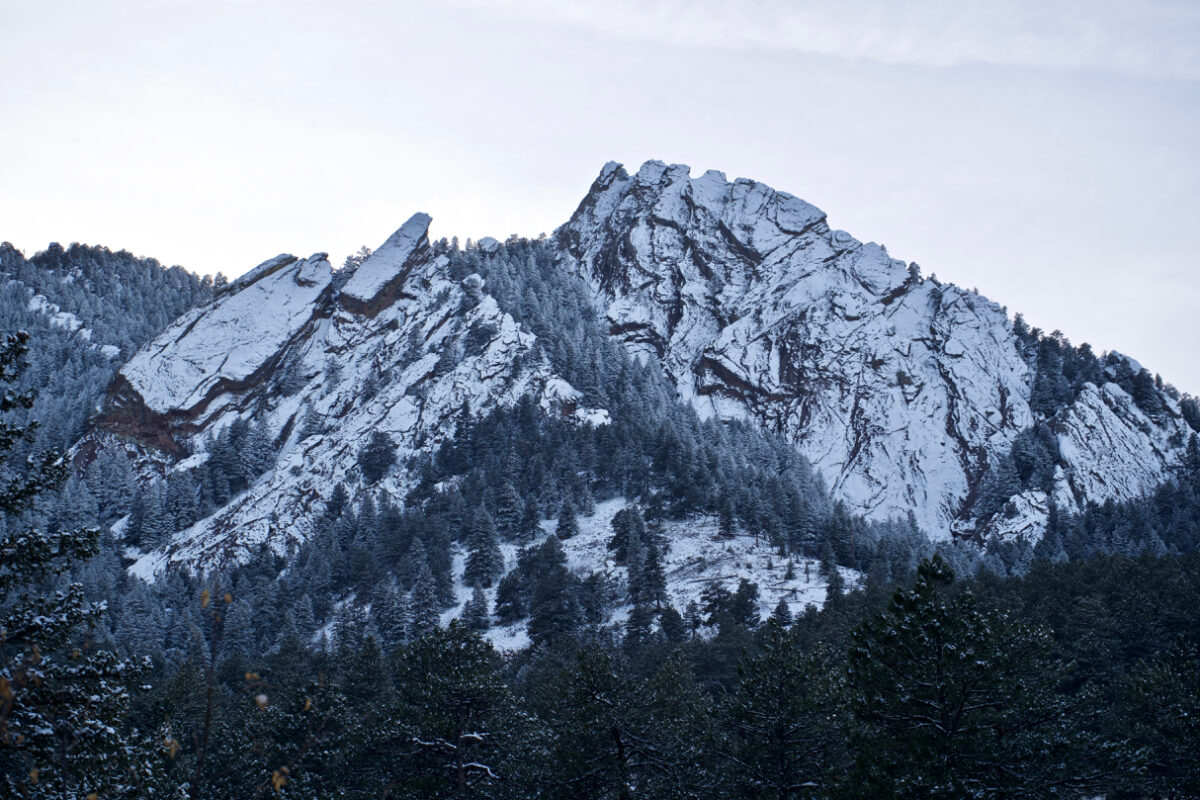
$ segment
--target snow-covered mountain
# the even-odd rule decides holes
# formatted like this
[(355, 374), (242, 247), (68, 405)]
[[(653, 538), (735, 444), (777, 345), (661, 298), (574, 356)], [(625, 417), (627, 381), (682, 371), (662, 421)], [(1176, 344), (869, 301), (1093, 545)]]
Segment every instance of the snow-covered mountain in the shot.
[[(367, 486), (358, 476), (357, 453), (374, 431), (390, 435), (400, 460), (430, 450), (453, 433), (457, 417), (466, 402), (479, 413), (532, 394), (544, 411), (589, 424), (605, 424), (606, 411), (579, 406), (575, 389), (552, 373), (545, 358), (532, 352), (535, 338), (500, 310), (477, 274), (455, 282), (446, 275), (446, 258), (435, 256), (426, 237), (430, 217), (417, 213), (364, 262), (340, 289), (334, 286), (332, 269), (323, 252), (304, 260), (285, 254), (263, 263), (232, 284), (213, 303), (186, 314), (124, 366), (110, 388), (106, 410), (94, 423), (98, 440), (122, 439), (176, 453), (184, 441), (200, 447), (204, 435), (227, 426), (239, 417), (259, 417), (281, 445), (277, 462), (246, 491), (175, 538), (164, 551), (149, 554), (137, 570), (151, 575), (166, 564), (208, 565), (242, 557), (263, 541), (281, 549), (305, 539), (339, 481), (358, 497)], [(414, 477), (400, 470), (372, 489), (402, 498)], [(319, 420), (317, 431), (305, 428), (305, 419)]]
[[(703, 416), (749, 419), (793, 442), (828, 479), (834, 496), (868, 517), (885, 518), (910, 511), (932, 537), (974, 529), (969, 507), (984, 472), (1036, 420), (1029, 403), (1034, 378), (1005, 309), (973, 292), (919, 276), (918, 270), (875, 243), (864, 243), (830, 226), (823, 211), (798, 198), (744, 178), (731, 182), (714, 170), (692, 179), (688, 166), (650, 161), (632, 176), (614, 162), (606, 165), (570, 221), (556, 233), (564, 256), (591, 284), (616, 336), (632, 351), (659, 359), (685, 399)], [(1165, 413), (1151, 420), (1116, 383), (1088, 387), (1050, 422), (1063, 456), (1053, 491), (1061, 508), (1137, 497), (1161, 483), (1178, 462), (1190, 431), (1174, 399), (1162, 394)], [(1037, 536), (1045, 520), (1046, 493), (1032, 492), (1016, 500), (990, 528)]]
[[(632, 176), (618, 164), (606, 165), (577, 210), (550, 243), (559, 253), (558, 267), (584, 279), (613, 336), (637, 357), (660, 363), (684, 401), (704, 417), (746, 420), (793, 443), (824, 476), (834, 498), (871, 519), (913, 515), (930, 537), (989, 532), (1038, 538), (1052, 498), (1061, 508), (1137, 497), (1162, 482), (1181, 459), (1191, 431), (1175, 398), (1157, 388), (1159, 410), (1150, 415), (1117, 383), (1099, 377), (1044, 420), (1030, 406), (1036, 373), (1005, 309), (975, 293), (920, 276), (916, 267), (829, 225), (823, 211), (791, 195), (712, 171), (692, 179), (688, 167), (651, 161)], [(314, 520), (339, 482), (357, 499), (368, 489), (357, 464), (358, 451), (374, 430), (389, 434), (404, 466), (452, 436), (465, 403), (476, 415), (531, 395), (543, 411), (585, 425), (606, 425), (606, 410), (582, 406), (582, 393), (554, 373), (534, 334), (503, 312), (478, 274), (452, 278), (447, 257), (428, 242), (429, 216), (417, 213), (350, 275), (334, 273), (325, 255), (276, 257), (247, 272), (209, 304), (184, 315), (120, 369), (85, 452), (118, 439), (173, 456), (203, 449), (205, 439), (240, 417), (261, 419), (278, 445), (279, 459), (249, 489), (139, 562), (138, 571), (148, 575), (168, 564), (208, 565), (241, 557), (262, 541), (282, 549), (311, 535)], [(1028, 429), (1040, 422), (1056, 436), (1059, 454), (1051, 490), (1021, 488), (998, 515), (978, 521), (971, 512), (986, 476)], [(401, 467), (372, 489), (401, 499), (415, 481), (413, 470)]]

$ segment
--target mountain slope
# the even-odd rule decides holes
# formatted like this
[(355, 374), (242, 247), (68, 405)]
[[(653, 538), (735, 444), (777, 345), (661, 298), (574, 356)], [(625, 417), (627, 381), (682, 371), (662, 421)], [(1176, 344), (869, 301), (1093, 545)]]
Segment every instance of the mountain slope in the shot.
[[(633, 176), (616, 164), (606, 165), (570, 221), (557, 232), (557, 242), (576, 270), (591, 283), (614, 334), (632, 351), (659, 359), (685, 399), (703, 416), (747, 419), (792, 441), (828, 479), (834, 496), (868, 517), (883, 518), (911, 511), (930, 536), (974, 530), (973, 503), (989, 469), (1039, 417), (1029, 406), (1035, 377), (1003, 308), (972, 292), (920, 277), (916, 266), (890, 257), (885, 248), (831, 228), (823, 212), (802, 200), (746, 179), (729, 182), (717, 171), (692, 179), (686, 166), (648, 162)], [(1051, 425), (1060, 442), (1061, 464), (1051, 493), (1063, 507), (1136, 498), (1163, 481), (1180, 462), (1189, 429), (1174, 398), (1162, 395), (1163, 413), (1150, 420), (1118, 385), (1102, 381), (1057, 410)], [(1046, 492), (1024, 495), (992, 529), (1036, 535), (1046, 512)]]
[(307, 540), (337, 485), (346, 487), (354, 504), (371, 492), (401, 499), (417, 476), (403, 469), (374, 482), (361, 475), (358, 452), (374, 432), (388, 436), (400, 462), (431, 451), (452, 435), (464, 405), (481, 412), (531, 395), (546, 412), (592, 424), (605, 424), (605, 411), (578, 406), (578, 392), (552, 372), (545, 358), (534, 352), (535, 337), (502, 313), (477, 274), (453, 281), (447, 273), (447, 258), (434, 252), (425, 236), (430, 217), (417, 214), (338, 287), (324, 253), (302, 260), (282, 255), (252, 270), (215, 301), (184, 316), (125, 365), (111, 387), (107, 412), (95, 422), (97, 438), (121, 437), (164, 450), (201, 449), (187, 466), (201, 464), (207, 452), (203, 435), (216, 433), (242, 418), (254, 418), (269, 431), (278, 457), (252, 486), (172, 540), (163, 551), (146, 556), (137, 571), (151, 575), (166, 564), (213, 565), (246, 557), (263, 541), (281, 549)]
[[(28, 258), (6, 242), (0, 245), (0, 331), (26, 330), (31, 334), (29, 356), (31, 368), (20, 377), (17, 389), (34, 391), (38, 398), (28, 414), (16, 409), (17, 417), (42, 420), (32, 450), (54, 447), (65, 450), (85, 433), (87, 419), (97, 411), (106, 386), (121, 363), (184, 311), (212, 297), (213, 280), (191, 274), (179, 267), (166, 268), (153, 259), (138, 258), (125, 251), (114, 252), (103, 247), (73, 244), (66, 248), (55, 244)], [(24, 456), (26, 445), (17, 444), (17, 455)]]
[[(440, 474), (446, 491), (469, 475), (426, 468), (469, 419), (528, 399), (544, 413), (579, 424), (606, 426), (623, 366), (609, 343), (560, 331), (579, 322), (546, 311), (579, 291), (602, 321), (602, 334), (644, 364), (660, 366), (678, 398), (704, 420), (739, 420), (790, 443), (815, 467), (847, 512), (880, 521), (910, 517), (932, 538), (997, 536), (1037, 541), (1053, 511), (1140, 497), (1166, 481), (1183, 460), (1190, 433), (1186, 402), (1118, 353), (1098, 357), (1014, 324), (1000, 306), (972, 292), (920, 276), (917, 268), (830, 226), (819, 208), (758, 183), (709, 172), (693, 180), (686, 166), (648, 162), (635, 174), (607, 164), (570, 220), (547, 242), (501, 245), (492, 239), (465, 252), (427, 239), (429, 216), (416, 214), (357, 268), (334, 273), (324, 255), (271, 258), (228, 286), (212, 303), (187, 313), (128, 362), (112, 384), (90, 445), (123, 442), (185, 460), (170, 473), (191, 475), (200, 507), (175, 514), (188, 529), (145, 555), (137, 569), (148, 576), (168, 565), (206, 567), (244, 558), (262, 542), (280, 552), (311, 539), (340, 484), (352, 509), (369, 496), (399, 502), (429, 474)], [(692, 465), (668, 431), (652, 461), (675, 488), (676, 513), (718, 513), (789, 548), (809, 549), (839, 536), (805, 489), (721, 488), (719, 497), (705, 496), (718, 472), (725, 488), (737, 473), (715, 464)], [(271, 445), (231, 480), (245, 491), (204, 484), (203, 465), (235, 422), (254, 424)], [(358, 455), (373, 434), (385, 434), (399, 466), (370, 479)], [(833, 548), (840, 564), (857, 564), (852, 534)], [(790, 482), (808, 487), (807, 465), (800, 464)], [(789, 512), (765, 507), (789, 493)], [(649, 464), (628, 465), (642, 482)], [(658, 490), (643, 483), (635, 492), (650, 497)], [(556, 501), (538, 500), (552, 517)]]

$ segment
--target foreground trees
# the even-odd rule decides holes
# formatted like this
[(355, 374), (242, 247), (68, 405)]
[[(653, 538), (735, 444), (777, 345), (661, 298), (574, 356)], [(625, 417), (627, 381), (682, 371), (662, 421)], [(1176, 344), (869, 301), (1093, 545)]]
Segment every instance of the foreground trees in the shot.
[(953, 573), (945, 562), (936, 557), (921, 564), (914, 587), (896, 592), (885, 614), (858, 627), (848, 653), (847, 685), (850, 704), (860, 725), (853, 735), (857, 757), (851, 773), (851, 796), (913, 798), (1044, 797), (1059, 791), (1084, 788), (1101, 777), (1089, 760), (1085, 734), (1077, 710), (1082, 700), (1063, 694), (1068, 667), (1055, 656), (1049, 633), (1028, 627), (999, 612), (983, 610), (969, 591), (955, 591)]
[[(0, 784), (6, 797), (71, 797), (103, 793), (109, 797), (136, 796), (148, 775), (136, 737), (120, 731), (129, 700), (127, 685), (139, 668), (108, 653), (97, 651), (86, 633), (104, 611), (103, 605), (85, 602), (81, 584), (60, 579), (73, 565), (94, 555), (98, 548), (98, 530), (42, 530), (29, 525), (28, 510), (39, 496), (60, 487), (67, 477), (67, 464), (54, 452), (45, 452), (20, 468), (4, 462), (17, 441), (32, 440), (37, 424), (18, 426), (0, 420), (0, 509), (4, 523), (0, 541)], [(22, 370), (27, 337), (18, 333), (0, 339), (0, 383), (10, 387)], [(32, 396), (7, 390), (0, 399), (0, 413), (32, 407)]]
[(845, 758), (844, 738), (849, 726), (849, 715), (842, 702), (845, 687), (832, 653), (822, 648), (805, 654), (794, 635), (778, 624), (767, 623), (758, 653), (740, 664), (738, 690), (729, 696), (722, 709), (723, 735), (719, 748), (721, 784), (729, 789), (731, 796), (780, 800), (827, 797)]
[[(291, 578), (270, 583), (284, 568), (268, 555), (228, 576), (172, 577), (169, 586), (126, 585), (118, 628), (123, 647), (153, 652), (155, 664), (145, 668), (101, 652), (88, 633), (106, 610), (85, 600), (77, 566), (97, 553), (98, 532), (39, 522), (34, 502), (61, 484), (68, 467), (52, 452), (21, 466), (3, 460), (33, 429), (0, 421), (0, 796), (20, 798), (511, 797), (585, 798), (912, 798), (1193, 797), (1200, 794), (1200, 656), (1200, 556), (1044, 565), (1022, 580), (979, 579), (968, 590), (937, 557), (921, 564), (913, 582), (888, 599), (882, 585), (832, 595), (825, 609), (795, 615), (783, 604), (764, 625), (757, 588), (745, 581), (735, 592), (710, 590), (685, 620), (656, 589), (653, 535), (631, 515), (616, 527), (613, 548), (626, 563), (641, 563), (643, 583), (628, 593), (640, 618), (637, 636), (619, 634), (579, 598), (604, 602), (605, 588), (573, 573), (555, 536), (523, 551), (514, 570), (497, 584), (497, 617), (515, 623), (529, 613), (530, 649), (504, 656), (464, 624), (440, 628), (441, 590), (421, 542), (437, 532), (413, 529), (411, 592), (390, 584), (372, 596), (375, 617), (347, 601), (328, 631), (314, 618), (313, 599), (329, 604), (318, 583)], [(485, 586), (496, 577), (496, 525), (482, 509), (474, 521), (477, 628), (487, 625)], [(0, 384), (19, 374), (24, 337), (0, 339)], [(29, 397), (10, 391), (0, 397), (0, 412), (28, 407)], [(509, 498), (504, 526), (512, 529), (517, 502)], [(363, 526), (380, 516), (362, 509)]]

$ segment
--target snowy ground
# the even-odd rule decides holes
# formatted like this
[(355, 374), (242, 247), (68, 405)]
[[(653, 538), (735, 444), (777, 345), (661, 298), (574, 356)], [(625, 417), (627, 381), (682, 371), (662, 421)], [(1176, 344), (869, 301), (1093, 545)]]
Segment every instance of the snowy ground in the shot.
[[(743, 534), (730, 539), (718, 538), (718, 521), (712, 517), (697, 517), (684, 521), (666, 523), (664, 531), (669, 546), (663, 560), (671, 604), (682, 613), (690, 602), (697, 601), (707, 586), (717, 582), (733, 592), (742, 577), (759, 584), (761, 616), (768, 616), (782, 598), (786, 600), (793, 614), (800, 613), (808, 605), (821, 606), (825, 600), (826, 584), (819, 574), (817, 562), (799, 557), (793, 559), (794, 579), (786, 579), (787, 561), (767, 542)], [(611, 519), (627, 502), (619, 498), (598, 504), (593, 515), (579, 517), (580, 534), (563, 542), (570, 568), (581, 576), (601, 568), (624, 579), (624, 568), (613, 563), (606, 541), (612, 536)], [(530, 644), (524, 625), (493, 627), (486, 636), (499, 650), (519, 650)], [(458, 605), (443, 614), (443, 625), (460, 616), (472, 590), (461, 583), (466, 554), (460, 550), (453, 555)], [(506, 572), (516, 566), (517, 546), (503, 544)], [(859, 578), (856, 572), (842, 569), (846, 586), (855, 586)], [(544, 520), (542, 524), (543, 538), (554, 530), (557, 520)], [(629, 609), (620, 607), (613, 614), (614, 622), (624, 618)], [(494, 588), (486, 590), (490, 604), (494, 604), (495, 592)]]

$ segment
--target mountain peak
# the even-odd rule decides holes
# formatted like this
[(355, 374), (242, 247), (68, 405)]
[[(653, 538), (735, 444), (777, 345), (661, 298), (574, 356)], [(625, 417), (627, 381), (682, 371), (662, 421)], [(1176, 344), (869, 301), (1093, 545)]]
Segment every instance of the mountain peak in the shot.
[(367, 259), (358, 268), (342, 290), (343, 306), (371, 317), (394, 300), (405, 280), (415, 267), (432, 259), (428, 239), (428, 229), (432, 219), (427, 213), (417, 212), (398, 229)]

